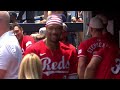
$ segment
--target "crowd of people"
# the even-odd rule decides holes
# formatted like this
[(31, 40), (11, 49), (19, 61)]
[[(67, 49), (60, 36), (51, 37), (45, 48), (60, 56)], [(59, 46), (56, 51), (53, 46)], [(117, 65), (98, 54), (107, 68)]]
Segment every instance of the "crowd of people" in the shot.
[(119, 79), (120, 77), (119, 71), (120, 71), (119, 65), (120, 59), (120, 51), (115, 39), (113, 35), (108, 32), (106, 28), (108, 23), (107, 17), (101, 14), (97, 15), (96, 16), (91, 18), (89, 23), (88, 26), (88, 32), (92, 37), (80, 43), (77, 49), (71, 44), (68, 41), (68, 31), (67, 33), (68, 28), (66, 24), (63, 21), (63, 20), (62, 16), (55, 13), (51, 14), (47, 17), (45, 27), (40, 28), (38, 33), (37, 34), (25, 35), (23, 33), (23, 28), (17, 23), (16, 22), (11, 25), (11, 27), (9, 26), (10, 18), (10, 14), (6, 11), (0, 11), (0, 65), (0, 79)]
[[(62, 18), (63, 22), (75, 22), (73, 23), (79, 22), (83, 22), (83, 12), (81, 11), (38, 11), (42, 13), (41, 14), (37, 14), (36, 16), (35, 11), (17, 11), (17, 13), (14, 11), (9, 11), (10, 17), (10, 23), (16, 23), (14, 22), (25, 23), (38, 23), (45, 24), (46, 22), (47, 17), (53, 14), (59, 14)], [(71, 13), (69, 16), (68, 12), (72, 12)]]

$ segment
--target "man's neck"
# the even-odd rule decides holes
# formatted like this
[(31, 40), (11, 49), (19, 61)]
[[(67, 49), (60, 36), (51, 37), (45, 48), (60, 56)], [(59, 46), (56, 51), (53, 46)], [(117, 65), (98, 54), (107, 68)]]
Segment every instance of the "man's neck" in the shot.
[(23, 39), (24, 34), (21, 38), (22, 39), (17, 40), (19, 41), (20, 44), (21, 42)]
[(47, 39), (45, 39), (45, 44), (52, 50), (56, 50), (59, 46), (59, 42), (57, 43), (51, 42)]
[(97, 33), (92, 36), (93, 37), (101, 37), (102, 35), (102, 33)]

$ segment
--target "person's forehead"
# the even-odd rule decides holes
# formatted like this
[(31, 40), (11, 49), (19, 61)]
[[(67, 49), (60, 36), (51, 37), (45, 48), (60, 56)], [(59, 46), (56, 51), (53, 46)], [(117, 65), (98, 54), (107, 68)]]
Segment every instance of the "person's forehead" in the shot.
[(16, 26), (15, 25), (14, 30), (19, 30), (19, 28), (20, 27)]

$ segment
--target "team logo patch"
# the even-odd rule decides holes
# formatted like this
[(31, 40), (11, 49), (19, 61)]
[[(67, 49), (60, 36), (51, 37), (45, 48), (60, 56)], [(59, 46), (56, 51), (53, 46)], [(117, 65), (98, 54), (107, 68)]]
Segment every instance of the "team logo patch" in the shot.
[(32, 43), (33, 42), (29, 41), (26, 43), (26, 47), (32, 44)]
[(78, 54), (81, 54), (82, 53), (82, 49), (81, 48), (78, 52)]

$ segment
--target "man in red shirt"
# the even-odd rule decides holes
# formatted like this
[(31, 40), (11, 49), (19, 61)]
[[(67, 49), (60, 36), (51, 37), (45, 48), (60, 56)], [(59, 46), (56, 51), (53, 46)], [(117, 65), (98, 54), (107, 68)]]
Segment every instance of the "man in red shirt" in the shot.
[(78, 64), (78, 70), (79, 78), (82, 79), (84, 78), (84, 74), (86, 67), (90, 61), (94, 53), (100, 49), (101, 48), (105, 47), (107, 42), (107, 39), (106, 39), (102, 37), (100, 36), (102, 36), (102, 32), (104, 27), (102, 22), (99, 18), (95, 17), (94, 17), (92, 18), (91, 19), (89, 25), (89, 31), (92, 36), (93, 37), (89, 39), (85, 41), (84, 41), (81, 43), (80, 44), (78, 48), (78, 55), (79, 59)]
[(42, 71), (43, 69), (43, 74), (42, 78), (45, 79), (76, 79), (77, 77), (77, 64), (78, 62), (77, 57), (77, 53), (73, 52), (73, 50), (72, 49), (61, 42), (60, 43), (60, 39), (62, 32), (63, 27), (62, 22), (62, 20), (60, 16), (56, 15), (52, 15), (47, 18), (46, 27), (46, 38), (40, 41), (39, 41), (26, 50), (25, 55), (29, 53), (34, 53), (38, 55), (42, 61), (43, 68)]
[(120, 62), (120, 58), (119, 49), (116, 47), (111, 46), (113, 45), (109, 45), (109, 47), (102, 48), (95, 54), (93, 56), (90, 62), (86, 68), (85, 74), (84, 78), (85, 76), (85, 79), (114, 79), (119, 77), (120, 79), (120, 73), (119, 75), (120, 71), (120, 67), (119, 66)]
[(23, 28), (19, 25), (15, 23), (14, 25), (13, 23), (13, 31), (16, 36), (18, 40), (22, 50), (22, 54), (24, 54), (24, 52), (26, 49), (27, 48), (31, 46), (31, 45), (35, 43), (34, 37), (33, 39), (31, 36), (27, 35), (23, 35)]

